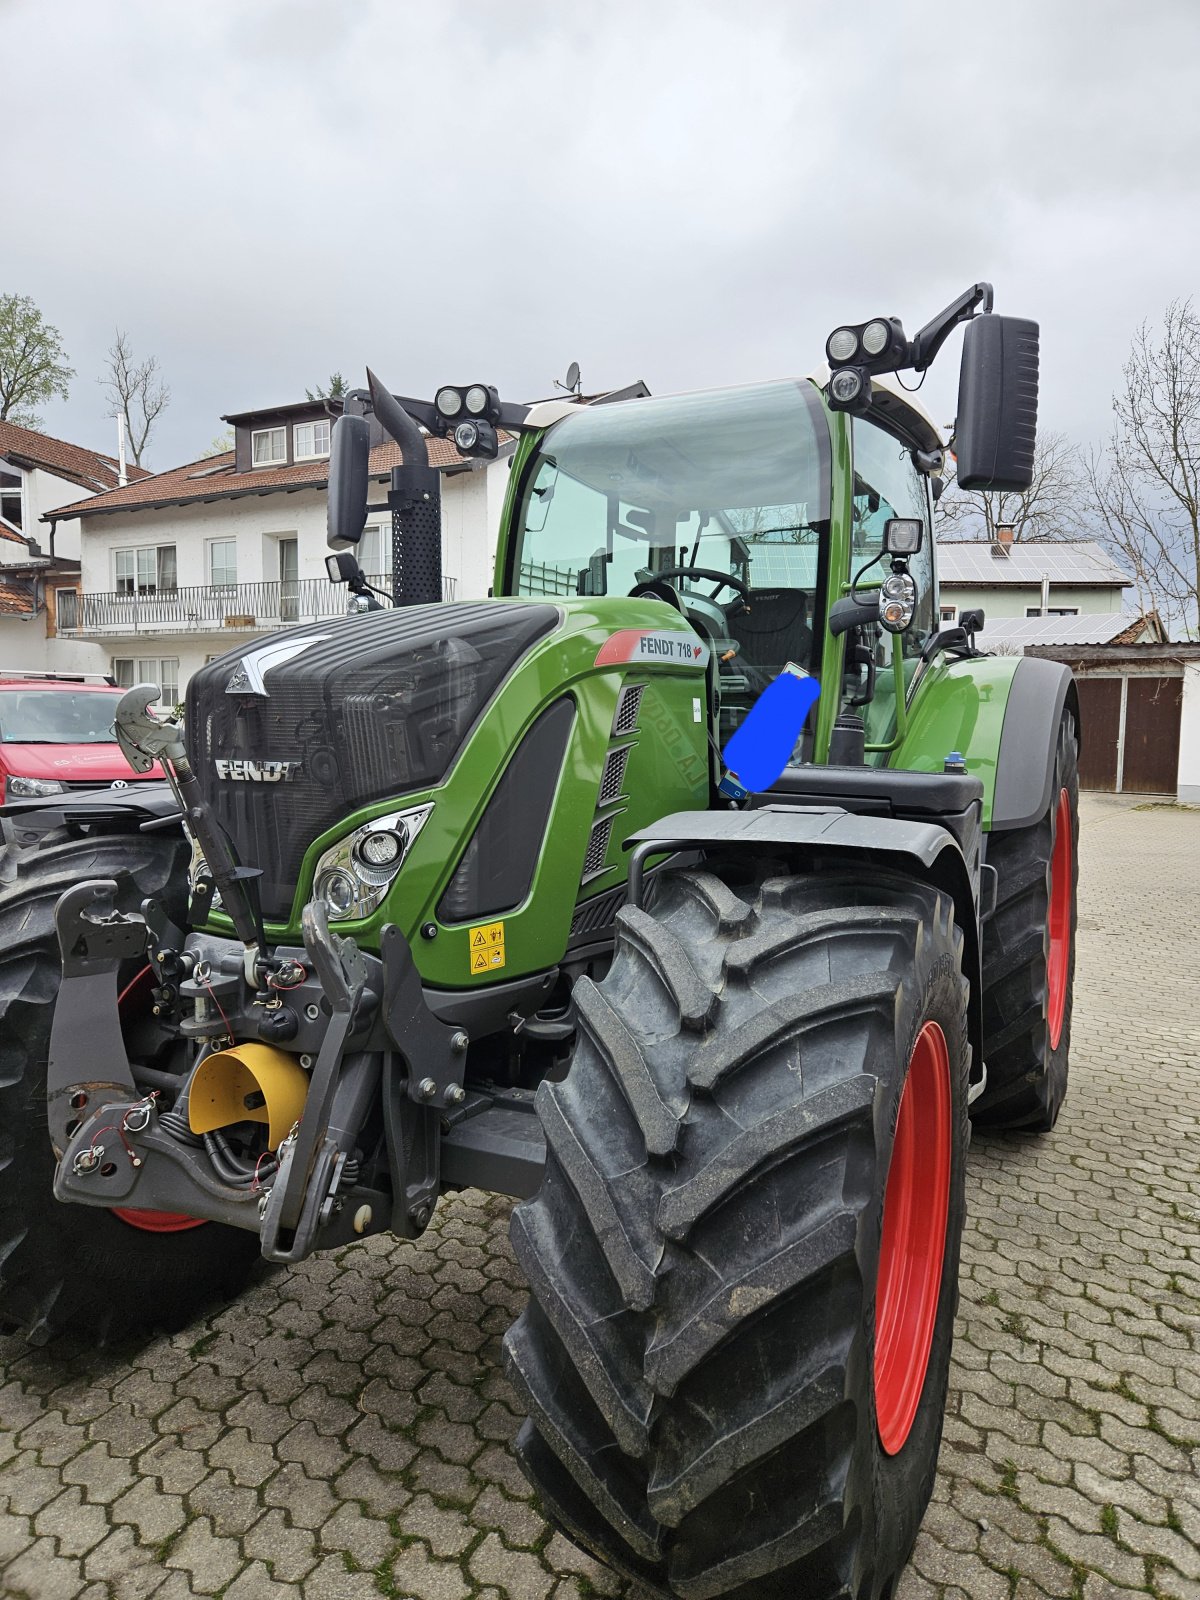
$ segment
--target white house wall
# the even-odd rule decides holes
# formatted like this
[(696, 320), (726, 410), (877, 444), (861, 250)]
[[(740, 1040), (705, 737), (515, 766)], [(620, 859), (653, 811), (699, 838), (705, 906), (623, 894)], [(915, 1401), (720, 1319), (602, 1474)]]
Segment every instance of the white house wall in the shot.
[(110, 670), (108, 652), (97, 644), (73, 639), (47, 638), (45, 612), (28, 618), (0, 614), (0, 671), (38, 671), (106, 673)]
[[(39, 469), (22, 469), (24, 534), (38, 543), (44, 555), (50, 555), (50, 525), (39, 521), (44, 514), (58, 507), (78, 501), (81, 497), (81, 486)], [(77, 518), (58, 524), (54, 539), (54, 555), (69, 560), (78, 560), (80, 551), (80, 524)], [(26, 545), (3, 538), (0, 542), (0, 565), (26, 562), (29, 558)]]
[(1200, 662), (1185, 662), (1183, 669), (1183, 693), (1180, 734), (1180, 746), (1177, 795), (1181, 802), (1200, 804)]
[[(942, 580), (939, 585), (941, 605), (955, 605), (961, 610), (981, 607), (989, 617), (1025, 617), (1027, 608), (1041, 606), (1041, 585), (1016, 585), (992, 588), (978, 587)], [(1117, 586), (1081, 587), (1060, 586), (1052, 583), (1049, 590), (1049, 604), (1051, 608), (1077, 608), (1081, 615), (1121, 613), (1123, 589)]]

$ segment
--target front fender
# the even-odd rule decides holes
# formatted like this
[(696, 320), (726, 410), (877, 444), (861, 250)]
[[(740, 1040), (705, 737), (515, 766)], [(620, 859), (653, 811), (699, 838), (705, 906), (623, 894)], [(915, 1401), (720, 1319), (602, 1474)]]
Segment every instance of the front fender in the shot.
[(757, 856), (783, 855), (796, 860), (797, 871), (815, 854), (859, 856), (865, 867), (891, 867), (951, 895), (964, 941), (963, 970), (970, 987), (968, 1026), (974, 1077), (978, 1078), (983, 1060), (982, 992), (978, 854), (970, 867), (955, 836), (937, 823), (851, 813), (843, 809), (770, 805), (747, 811), (678, 812), (667, 816), (631, 835), (626, 842), (632, 853), (629, 875), (629, 903), (640, 904), (647, 860), (665, 853), (749, 851)]

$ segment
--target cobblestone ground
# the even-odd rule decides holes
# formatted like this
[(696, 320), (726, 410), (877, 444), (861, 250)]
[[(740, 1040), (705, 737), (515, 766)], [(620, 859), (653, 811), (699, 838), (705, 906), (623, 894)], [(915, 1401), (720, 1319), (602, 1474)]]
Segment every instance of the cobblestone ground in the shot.
[[(0, 1339), (0, 1593), (12, 1600), (180, 1600), (191, 1595), (310, 1600), (569, 1600), (630, 1591), (544, 1526), (507, 1448), (518, 1422), (499, 1364), (499, 1339), (525, 1296), (506, 1238), (507, 1203), (472, 1194), (444, 1203), (427, 1237), (414, 1247), (379, 1239), (261, 1281), (241, 1299), (172, 1338), (102, 1352), (61, 1344), (31, 1353), (17, 1339)], [(1043, 1140), (979, 1136), (972, 1149), (961, 1305), (947, 1424), (935, 1497), (896, 1600), (1200, 1595), (1200, 1175), (1200, 1028), (1200, 814), (1086, 799), (1081, 851), (1083, 878), (1071, 1094), (1056, 1132)]]

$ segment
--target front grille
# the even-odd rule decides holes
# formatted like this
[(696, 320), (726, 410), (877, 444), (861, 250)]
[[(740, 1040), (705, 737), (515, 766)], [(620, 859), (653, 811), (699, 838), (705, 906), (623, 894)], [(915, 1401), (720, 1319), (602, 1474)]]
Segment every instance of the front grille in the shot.
[(598, 806), (603, 806), (617, 799), (622, 793), (626, 769), (633, 744), (609, 750), (604, 766), (598, 798)]
[(584, 882), (600, 873), (604, 868), (614, 821), (615, 813), (598, 820), (593, 824), (584, 862), (583, 877)]
[(620, 693), (614, 718), (612, 737), (627, 735), (635, 731), (640, 704), (646, 685), (642, 684), (626, 685)]
[[(305, 850), (316, 837), (364, 806), (440, 784), (470, 731), (521, 655), (558, 622), (558, 609), (541, 603), (418, 605), (352, 616), (270, 637), (206, 666), (193, 676), (188, 687), (186, 723), (190, 760), (243, 865), (259, 868), (263, 911), (272, 920), (289, 916)], [(291, 763), (287, 778), (277, 782), (238, 781), (216, 775), (219, 757), (259, 764), (275, 761)], [(266, 694), (249, 693), (239, 662), (249, 660), (260, 669)]]

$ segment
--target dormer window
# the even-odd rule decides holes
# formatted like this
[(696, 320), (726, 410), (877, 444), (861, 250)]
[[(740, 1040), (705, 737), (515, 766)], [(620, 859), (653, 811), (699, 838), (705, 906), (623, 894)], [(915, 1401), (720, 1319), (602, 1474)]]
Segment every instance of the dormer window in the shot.
[(18, 533), (23, 531), (23, 505), (22, 478), (20, 474), (8, 467), (0, 467), (0, 517), (7, 526)]
[(252, 457), (254, 466), (259, 467), (286, 463), (287, 458), (286, 441), (286, 429), (281, 427), (252, 432)]
[(328, 417), (312, 421), (295, 424), (293, 428), (294, 457), (297, 461), (327, 457), (330, 451), (330, 422)]

